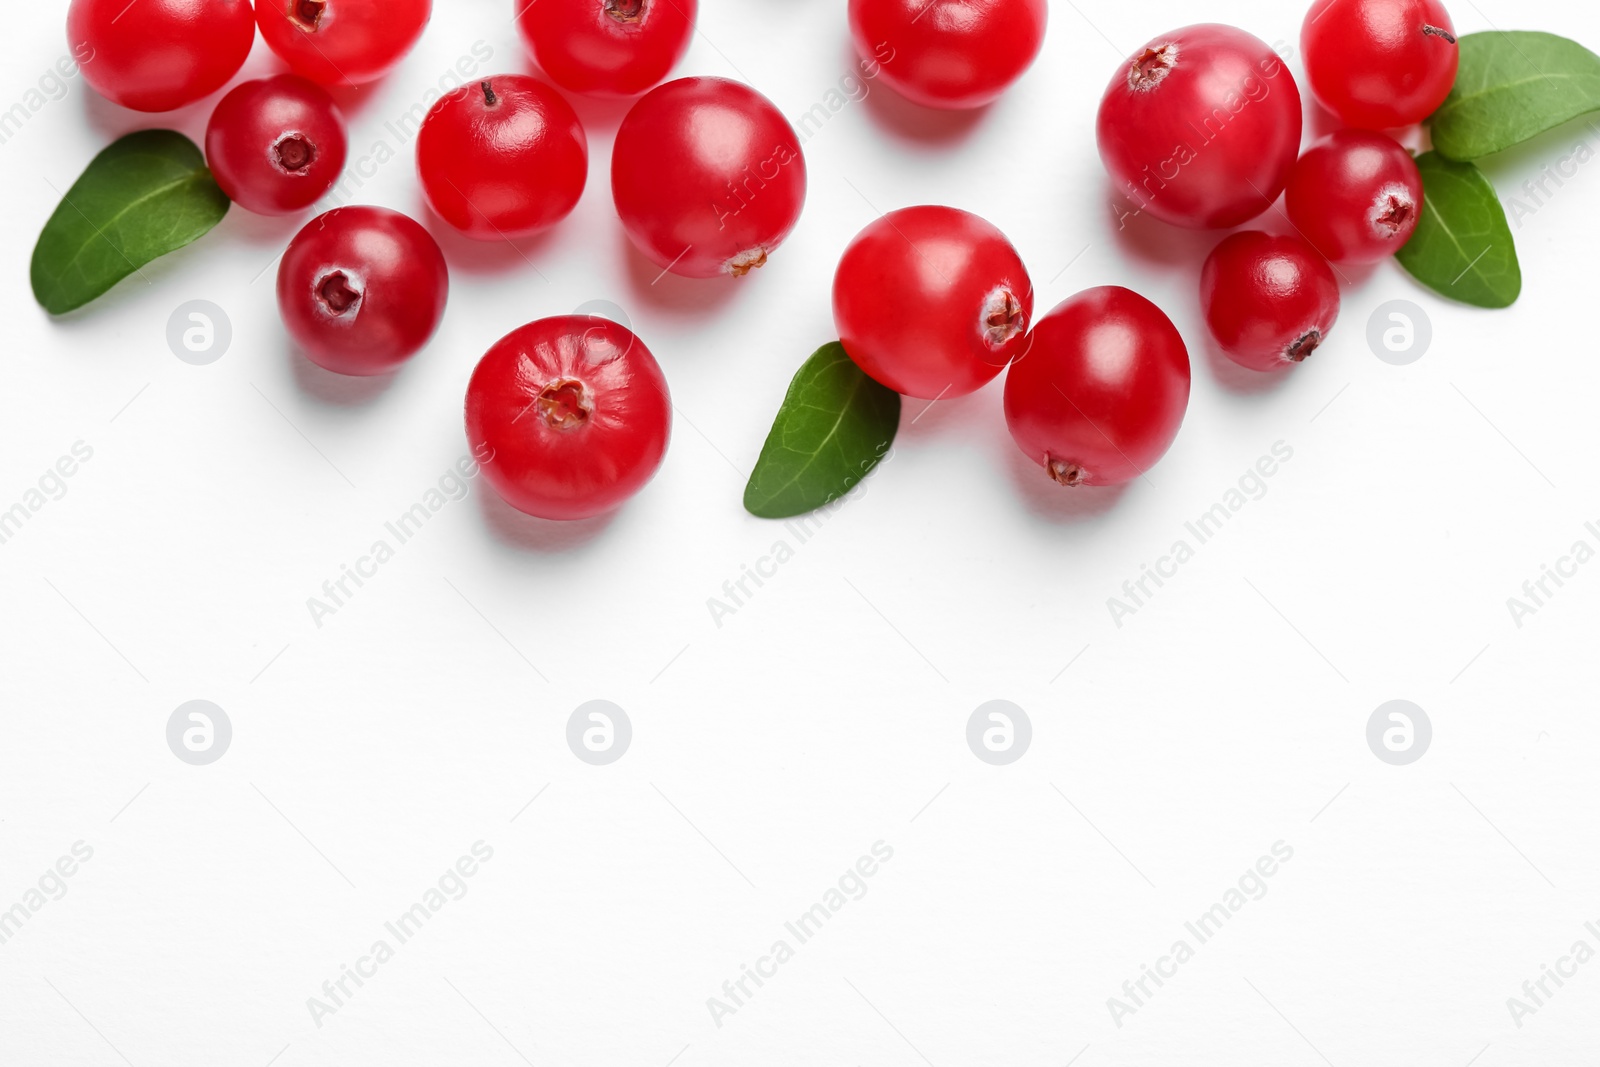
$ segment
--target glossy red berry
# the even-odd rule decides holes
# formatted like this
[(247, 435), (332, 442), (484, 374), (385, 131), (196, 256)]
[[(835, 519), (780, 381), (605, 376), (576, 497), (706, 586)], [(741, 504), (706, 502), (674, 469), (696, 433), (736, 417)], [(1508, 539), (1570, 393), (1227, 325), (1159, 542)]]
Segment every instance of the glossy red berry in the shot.
[(1348, 126), (1376, 130), (1412, 125), (1428, 117), (1444, 102), (1455, 82), (1459, 64), (1459, 48), (1451, 20), (1441, 0), (1315, 0), (1302, 27), (1302, 48), (1311, 92), (1322, 105)]
[(978, 216), (951, 207), (921, 206), (892, 211), (865, 228), (845, 250), (834, 279), (833, 304), (836, 327), (847, 353), (869, 376), (899, 393), (926, 399), (962, 396), (978, 389), (991, 380), (1024, 349), (1035, 298), (1025, 265), (1003, 233)]
[(982, 4), (964, 0), (849, 0), (849, 19), (854, 43), (865, 64), (879, 68), (882, 80), (908, 99), (928, 107), (947, 109), (977, 108), (995, 100), (1027, 71), (1041, 50), (1048, 17), (1047, 0), (987, 0)]
[(742, 83), (720, 78), (699, 77), (675, 80), (653, 90), (635, 103), (618, 130), (612, 160), (614, 202), (627, 234), (639, 251), (660, 267), (688, 277), (742, 276), (763, 265), (798, 223), (805, 199), (808, 173), (796, 132), (768, 99)]
[(320, 86), (297, 75), (287, 74), (240, 84), (221, 100), (210, 118), (205, 141), (207, 162), (216, 180), (228, 197), (249, 211), (270, 215), (286, 214), (308, 208), (333, 187), (342, 172), (347, 158), (347, 137), (343, 118), (333, 99)]
[(1156, 37), (1117, 70), (1101, 101), (1097, 124), (1098, 150), (1115, 184), (1139, 209), (1167, 222), (1195, 228), (1231, 228), (1264, 212), (1282, 192), (1300, 146), (1302, 119), (1300, 95), (1290, 71), (1268, 45), (1243, 30), (1205, 23)]
[(431, 15), (432, 0), (257, 0), (257, 17), (262, 35), (272, 50), (298, 73), (325, 85), (351, 86), (368, 83), (391, 71), (417, 43)]
[(73, 0), (66, 19), (69, 44), (89, 84), (108, 99), (124, 107), (143, 112), (165, 112), (193, 103), (223, 87), (242, 67), (254, 41), (254, 17), (248, 0)]
[(1202, 269), (1201, 299), (1209, 329), (1217, 343), (1232, 360), (1251, 369), (1265, 371), (1304, 361), (1325, 341), (1340, 311), (1340, 293), (1331, 267), (1315, 249), (1298, 236), (1274, 236), (1258, 231), (1245, 231), (1226, 238), (1211, 253)]
[(672, 410), (667, 384), (656, 359), (632, 332), (609, 319), (571, 315), (538, 320), (517, 330), (495, 344), (478, 364), (468, 385), (465, 428), (475, 455), (489, 455), (483, 466), (487, 478), (506, 501), (519, 510), (547, 520), (579, 520), (610, 512), (640, 491), (660, 467), (669, 442)]
[(1112, 485), (1127, 482), (1148, 470), (1165, 454), (1180, 428), (1187, 407), (1191, 378), (1187, 349), (1177, 329), (1156, 305), (1126, 288), (1109, 286), (1087, 290), (1063, 302), (1036, 323), (1028, 352), (1009, 368), (1003, 406), (1011, 433), (1018, 446), (1061, 486)]
[(518, 26), (537, 63), (556, 84), (572, 92), (611, 97), (626, 97), (643, 93), (667, 76), (686, 51), (695, 27), (698, 0), (516, 0)]
[(1420, 172), (1411, 154), (1385, 134), (1343, 129), (1318, 142), (1302, 156), (1291, 175), (1286, 198), (1287, 213), (1298, 231), (1330, 262), (1372, 263), (1395, 253), (1410, 239), (1421, 215), (1424, 193)]
[(564, 219), (576, 207), (585, 186), (588, 166), (587, 140), (577, 115), (556, 89), (525, 75), (503, 75), (457, 89), (437, 101), (425, 119), (416, 141), (419, 172), (428, 203), (439, 216), (456, 229), (479, 240), (508, 239), (537, 233)]
[(348, 375), (376, 375), (392, 370), (426, 345), (441, 323), (448, 295), (448, 272), (442, 253), (428, 232), (408, 216), (382, 208), (360, 206), (335, 209), (312, 220), (291, 242), (281, 262), (276, 286), (280, 311), (287, 330), (312, 361), (329, 370)]

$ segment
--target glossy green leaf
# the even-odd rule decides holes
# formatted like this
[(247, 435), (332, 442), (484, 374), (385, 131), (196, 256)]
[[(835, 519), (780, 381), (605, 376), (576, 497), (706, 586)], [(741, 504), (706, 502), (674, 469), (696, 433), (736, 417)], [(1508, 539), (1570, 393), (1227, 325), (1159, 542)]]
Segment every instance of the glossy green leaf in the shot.
[(226, 214), (231, 203), (210, 174), (200, 149), (184, 135), (168, 130), (148, 130), (126, 135), (101, 152), (67, 193), (47, 223), (32, 255), (31, 278), (35, 299), (51, 314), (63, 314), (89, 303), (155, 259), (193, 242), (216, 226)]
[(886, 456), (897, 432), (901, 407), (900, 395), (866, 376), (847, 355), (842, 345), (836, 342), (824, 346), (807, 360), (792, 382), (745, 490), (744, 505), (752, 514), (766, 518), (785, 518), (810, 512), (847, 494)]
[(1509, 307), (1520, 295), (1522, 279), (1514, 242), (1503, 207), (1489, 181), (1474, 164), (1450, 161), (1431, 151), (1416, 159), (1424, 184), (1424, 208), (1414, 235), (1396, 256), (1402, 266), (1421, 282), (1448, 298), (1487, 308)]
[(1600, 110), (1600, 56), (1571, 40), (1548, 33), (1520, 31), (1495, 31), (1467, 35), (1460, 39), (1460, 69), (1452, 92), (1431, 120), (1433, 145), (1440, 154), (1454, 160), (1473, 160), (1501, 151), (1584, 114)]

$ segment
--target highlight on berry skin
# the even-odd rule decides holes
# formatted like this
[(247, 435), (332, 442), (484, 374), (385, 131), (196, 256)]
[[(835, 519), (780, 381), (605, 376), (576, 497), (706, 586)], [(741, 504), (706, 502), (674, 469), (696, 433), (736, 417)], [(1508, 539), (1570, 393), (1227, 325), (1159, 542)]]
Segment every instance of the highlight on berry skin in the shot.
[(1266, 212), (1284, 189), (1299, 152), (1303, 119), (1300, 92), (1286, 63), (1266, 42), (1236, 27), (1205, 23), (1158, 35), (1116, 67), (1102, 96), (1095, 126), (1100, 156), (1118, 191), (1139, 207), (1139, 212), (1174, 225), (1199, 229), (1231, 229)]
[(525, 45), (544, 76), (566, 91), (609, 99), (640, 96), (668, 78), (691, 44), (698, 15), (698, 0), (517, 0), (517, 26)]
[(881, 81), (914, 104), (939, 110), (972, 110), (994, 104), (1022, 79), (1042, 51), (1048, 20), (1048, 0), (987, 0), (979, 5), (966, 0), (848, 0), (848, 20), (863, 76)]
[(1296, 235), (1273, 235), (1258, 231), (1244, 231), (1222, 240), (1208, 257), (1202, 269), (1200, 285), (1201, 303), (1211, 337), (1230, 360), (1254, 371), (1277, 371), (1308, 360), (1325, 341), (1339, 316), (1341, 297), (1333, 269), (1308, 241)]

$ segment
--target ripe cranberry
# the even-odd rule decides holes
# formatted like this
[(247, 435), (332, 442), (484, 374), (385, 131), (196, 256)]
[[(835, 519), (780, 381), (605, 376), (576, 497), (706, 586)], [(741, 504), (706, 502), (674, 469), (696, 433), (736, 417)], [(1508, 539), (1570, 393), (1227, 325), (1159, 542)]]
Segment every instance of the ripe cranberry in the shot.
[(1004, 408), (1011, 434), (1021, 449), (1061, 485), (1114, 485), (1128, 481), (1148, 470), (1165, 454), (1181, 426), (1189, 396), (1191, 376), (1187, 350), (1176, 328), (1156, 305), (1126, 288), (1107, 286), (1087, 290), (1063, 302), (1035, 324), (1028, 352), (1011, 366), (1005, 385)]
[(1424, 194), (1420, 172), (1410, 153), (1385, 134), (1343, 129), (1322, 140), (1304, 154), (1292, 172), (1285, 201), (1289, 217), (1305, 238), (1328, 260), (1355, 263), (1375, 262), (1395, 253), (1409, 240), (1420, 218)]
[(382, 208), (360, 206), (335, 209), (312, 220), (291, 242), (281, 262), (277, 282), (278, 301), (285, 327), (311, 360), (329, 370), (348, 375), (377, 375), (393, 369), (425, 346), (441, 322), (448, 295), (448, 272), (442, 253), (428, 232), (408, 216)]
[(113, 103), (142, 112), (165, 112), (190, 104), (218, 90), (241, 69), (254, 41), (254, 19), (249, 0), (80, 0), (72, 0), (67, 17), (67, 31), (72, 53), (81, 58), (83, 74), (91, 86)]
[(1023, 350), (1035, 299), (1027, 270), (1005, 235), (980, 217), (951, 207), (921, 206), (890, 212), (864, 229), (845, 250), (833, 282), (834, 321), (848, 355), (872, 378), (902, 394), (928, 399), (966, 395), (985, 385)]
[(763, 265), (797, 224), (806, 196), (806, 164), (794, 129), (767, 98), (739, 82), (711, 77), (677, 79), (651, 91), (633, 106), (618, 129), (612, 160), (612, 181), (615, 203), (626, 232), (639, 251), (661, 267), (686, 277), (742, 276)]
[(1048, 17), (1047, 0), (992, 0), (978, 5), (966, 0), (849, 0), (849, 21), (856, 48), (865, 62), (880, 66), (883, 80), (902, 95), (923, 106), (946, 109), (976, 108), (992, 102), (1024, 74), (1041, 50)]
[(1444, 101), (1455, 83), (1459, 62), (1459, 48), (1450, 17), (1440, 0), (1315, 0), (1302, 27), (1302, 47), (1312, 95), (1346, 125), (1375, 130), (1412, 125), (1430, 116)]
[(248, 210), (267, 215), (288, 214), (311, 206), (337, 182), (347, 159), (347, 139), (343, 117), (327, 91), (298, 75), (287, 74), (243, 83), (228, 93), (219, 103), (210, 120), (205, 141), (207, 161), (219, 185), (230, 198)]
[(587, 140), (577, 115), (557, 90), (536, 79), (522, 75), (504, 75), (454, 90), (435, 103), (421, 126), (417, 141), (418, 167), (428, 203), (443, 220), (469, 236), (483, 241), (534, 234), (564, 219), (577, 205), (586, 183), (588, 164)]
[(1264, 212), (1281, 194), (1299, 149), (1302, 125), (1301, 99), (1293, 78), (1281, 59), (1263, 41), (1234, 27), (1203, 23), (1155, 38), (1116, 72), (1102, 99), (1096, 128), (1101, 157), (1116, 184), (1142, 209), (1169, 223), (1198, 228), (1232, 228)]
[(353, 86), (373, 81), (392, 70), (417, 43), (431, 15), (432, 0), (257, 0), (257, 15), (262, 35), (272, 50), (300, 74), (326, 85)]
[(660, 467), (669, 441), (672, 411), (667, 383), (653, 355), (632, 332), (612, 321), (594, 316), (570, 315), (543, 319), (519, 328), (495, 344), (478, 364), (470, 380), (466, 402), (466, 429), (475, 455), (493, 454), (483, 465), (487, 479), (512, 507), (540, 518), (566, 521), (588, 518), (612, 511), (642, 489)]
[(668, 75), (687, 49), (695, 27), (698, 0), (538, 0), (534, 3), (519, 2), (518, 26), (537, 63), (556, 84), (569, 91), (611, 97), (629, 97), (645, 92)]
[(1201, 299), (1210, 331), (1222, 350), (1237, 363), (1250, 369), (1265, 371), (1304, 361), (1324, 342), (1340, 311), (1340, 296), (1334, 272), (1316, 249), (1298, 236), (1274, 236), (1258, 231), (1245, 231), (1226, 238), (1210, 253), (1201, 276)]

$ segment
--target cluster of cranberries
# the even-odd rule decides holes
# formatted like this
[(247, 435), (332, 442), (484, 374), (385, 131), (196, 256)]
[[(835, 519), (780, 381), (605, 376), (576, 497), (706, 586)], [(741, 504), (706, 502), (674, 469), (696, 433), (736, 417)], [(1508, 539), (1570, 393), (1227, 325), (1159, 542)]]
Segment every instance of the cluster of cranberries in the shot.
[[(1242, 366), (1265, 371), (1301, 362), (1323, 343), (1339, 315), (1340, 294), (1332, 263), (1370, 263), (1397, 252), (1417, 226), (1424, 192), (1412, 155), (1381, 131), (1420, 122), (1442, 103), (1456, 79), (1458, 53), (1451, 23), (1439, 0), (1317, 0), (1305, 19), (1301, 43), (1317, 100), (1347, 126), (1301, 154), (1302, 102), (1292, 75), (1268, 45), (1242, 30), (1218, 24), (1193, 25), (1154, 39), (1118, 69), (1102, 99), (1096, 128), (1102, 160), (1135, 209), (1177, 226), (1231, 230), (1262, 214), (1284, 194), (1293, 234), (1238, 231), (1217, 244), (1201, 271), (1202, 300), (1209, 329), (1222, 351)], [(865, 229), (846, 252), (834, 286), (835, 319), (846, 351), (869, 376), (903, 394), (932, 400), (974, 392), (1008, 367), (1003, 409), (1017, 445), (1061, 485), (1117, 485), (1139, 476), (1166, 454), (1186, 414), (1191, 382), (1189, 352), (1171, 320), (1149, 300), (1118, 286), (1080, 292), (1033, 323), (1033, 293), (1025, 267), (1006, 238), (983, 220), (951, 208), (921, 207), (892, 213)], [(895, 292), (892, 308), (874, 296)]]
[[(1338, 317), (1341, 297), (1333, 263), (1370, 263), (1394, 254), (1409, 240), (1419, 220), (1424, 191), (1413, 157), (1384, 131), (1420, 122), (1441, 105), (1455, 82), (1459, 56), (1451, 21), (1439, 0), (1315, 0), (1302, 27), (1302, 51), (1314, 95), (1345, 127), (1301, 153), (1302, 103), (1292, 75), (1268, 45), (1242, 30), (1218, 24), (1193, 25), (1153, 39), (1117, 70), (1103, 96), (1096, 127), (1102, 162), (1135, 209), (1172, 225), (1227, 230), (1251, 221), (1284, 198), (1291, 234), (1237, 231), (1215, 246), (1201, 271), (1201, 299), (1209, 331), (1222, 351), (1241, 366), (1264, 372), (1302, 362), (1324, 342)], [(1190, 380), (1188, 354), (1172, 322), (1149, 302), (1123, 289), (1097, 289), (1065, 302), (1039, 322), (1006, 384), (1005, 413), (1017, 444), (1061, 485), (1114, 484), (1136, 477), (1160, 459), (1176, 436), (1186, 409)]]
[[(1304, 26), (1305, 55), (1316, 96), (1351, 127), (1300, 157), (1300, 98), (1290, 74), (1261, 41), (1229, 26), (1197, 25), (1154, 40), (1115, 76), (1100, 109), (1099, 142), (1107, 167), (1144, 212), (1181, 226), (1234, 227), (1261, 213), (1284, 192), (1298, 236), (1239, 233), (1220, 244), (1203, 271), (1208, 320), (1219, 342), (1237, 361), (1261, 368), (1305, 358), (1333, 327), (1339, 295), (1328, 261), (1367, 261), (1395, 251), (1415, 227), (1422, 191), (1412, 158), (1376, 130), (1418, 121), (1442, 100), (1455, 76), (1455, 39), (1438, 0), (1317, 0)], [(806, 193), (806, 164), (795, 131), (770, 101), (746, 84), (699, 76), (662, 83), (683, 55), (696, 26), (697, 0), (515, 0), (517, 25), (546, 80), (510, 73), (461, 86), (434, 103), (417, 136), (417, 167), (427, 204), (442, 222), (472, 239), (505, 241), (558, 225), (577, 205), (588, 179), (588, 138), (565, 92), (636, 99), (616, 134), (610, 178), (617, 214), (634, 247), (664, 270), (694, 278), (740, 277), (763, 265), (798, 224)], [(981, 218), (949, 207), (896, 210), (867, 228), (846, 249), (834, 283), (834, 313), (843, 345), (865, 373), (896, 391), (930, 400), (973, 392), (1007, 369), (1005, 413), (1018, 445), (1062, 485), (1118, 484), (1151, 467), (1173, 441), (1187, 405), (1191, 369), (1182, 337), (1161, 310), (1131, 290), (1107, 287), (1080, 294), (1033, 322), (1033, 285), (1011, 242)], [(257, 31), (293, 72), (237, 85), (214, 109), (206, 136), (207, 159), (221, 188), (243, 208), (269, 215), (307, 210), (337, 183), (348, 153), (344, 119), (328, 89), (366, 84), (390, 72), (418, 41), (433, 11), (430, 0), (70, 0), (67, 31), (89, 82), (107, 98), (137, 111), (172, 111), (220, 90), (241, 68)], [(549, 519), (583, 519), (615, 508), (651, 479), (666, 451), (673, 407), (654, 356), (628, 329), (602, 318), (569, 316), (534, 321), (497, 342), (472, 374), (466, 405), (467, 433), (492, 485), (516, 508)], [(276, 288), (285, 326), (310, 359), (340, 374), (388, 373), (427, 345), (442, 320), (450, 284), (443, 254), (424, 226), (397, 211), (341, 207), (314, 218), (290, 242)], [(959, 109), (988, 105), (1027, 71), (1043, 46), (1048, 0), (848, 0), (848, 23), (866, 72), (922, 106)]]
[(1102, 158), (1120, 188), (1140, 211), (1176, 225), (1203, 228), (1234, 228), (1260, 215), (1285, 194), (1285, 214), (1294, 232), (1275, 236), (1259, 231), (1236, 232), (1218, 244), (1202, 268), (1201, 297), (1210, 332), (1224, 353), (1245, 367), (1264, 371), (1303, 361), (1325, 341), (1338, 316), (1341, 297), (1332, 264), (1368, 264), (1392, 255), (1408, 241), (1417, 226), (1424, 198), (1421, 177), (1412, 156), (1384, 131), (1419, 123), (1443, 103), (1455, 80), (1460, 56), (1451, 21), (1440, 0), (1315, 0), (1302, 27), (1302, 51), (1313, 94), (1345, 127), (1301, 153), (1301, 98), (1291, 73), (1268, 45), (1241, 30), (1219, 25), (1196, 25), (1153, 39), (1115, 75), (1100, 105), (1098, 137)]
[[(798, 222), (807, 183), (797, 135), (770, 101), (749, 87), (720, 78), (687, 78), (654, 88), (683, 56), (695, 26), (697, 0), (517, 0), (516, 22), (547, 78), (569, 92), (640, 98), (619, 129), (611, 173), (617, 212), (634, 245), (663, 268), (691, 277), (741, 276), (764, 263)], [(219, 90), (241, 69), (257, 31), (293, 72), (237, 85), (218, 103), (208, 125), (205, 150), (216, 181), (234, 202), (253, 212), (279, 216), (309, 209), (333, 189), (346, 165), (346, 122), (329, 89), (367, 84), (390, 72), (417, 43), (433, 12), (430, 0), (100, 0), (71, 0), (67, 32), (91, 85), (114, 102), (140, 111), (173, 111)], [(672, 415), (666, 383), (651, 352), (625, 328), (603, 319), (571, 316), (541, 320), (513, 332), (488, 352), (472, 376), (466, 408), (468, 434), (492, 484), (518, 509), (551, 519), (580, 519), (612, 509), (647, 483), (664, 457)], [(442, 322), (450, 285), (445, 259), (436, 241), (418, 221), (393, 210), (356, 205), (321, 213), (293, 237), (280, 263), (276, 291), (285, 328), (312, 362), (344, 375), (389, 373), (425, 347)], [(526, 237), (558, 224), (575, 209), (588, 179), (588, 142), (578, 116), (555, 85), (511, 73), (462, 86), (434, 103), (417, 136), (417, 167), (426, 202), (441, 221), (470, 238), (489, 241)]]

